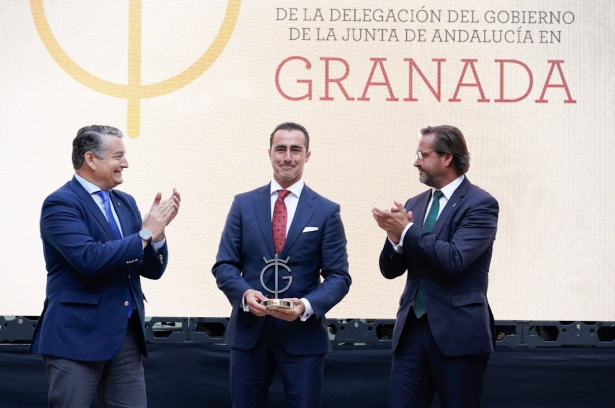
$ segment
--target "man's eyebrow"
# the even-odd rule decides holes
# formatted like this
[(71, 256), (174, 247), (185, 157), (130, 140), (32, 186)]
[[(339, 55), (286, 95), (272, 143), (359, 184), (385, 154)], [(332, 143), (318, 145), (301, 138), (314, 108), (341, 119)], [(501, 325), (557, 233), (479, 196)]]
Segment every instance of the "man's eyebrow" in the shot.
[[(301, 145), (293, 144), (289, 146), (292, 148), (296, 148), (303, 149), (303, 146)], [(288, 145), (281, 143), (283, 144), (278, 144), (273, 147), (275, 148), (284, 147), (284, 148), (288, 147)]]

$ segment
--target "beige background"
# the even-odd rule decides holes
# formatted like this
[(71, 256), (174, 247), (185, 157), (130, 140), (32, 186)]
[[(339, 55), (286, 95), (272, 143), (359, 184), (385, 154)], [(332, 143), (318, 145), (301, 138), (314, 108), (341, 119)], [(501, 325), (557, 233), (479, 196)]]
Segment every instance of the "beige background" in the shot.
[[(157, 190), (168, 196), (174, 186), (183, 194), (181, 213), (167, 231), (171, 259), (166, 273), (159, 282), (143, 281), (149, 316), (228, 316), (231, 308), (210, 274), (224, 221), (234, 195), (267, 183), (272, 176), (267, 154), (269, 132), (280, 122), (291, 120), (304, 124), (310, 132), (312, 156), (304, 174), (307, 185), (342, 205), (353, 283), (349, 294), (328, 316), (342, 318), (393, 318), (406, 277), (387, 282), (379, 273), (377, 259), (385, 237), (369, 213), (373, 206), (389, 206), (393, 199), (403, 200), (424, 190), (412, 165), (420, 127), (444, 123), (457, 125), (465, 133), (473, 159), (468, 177), (500, 200), (500, 220), (490, 275), (489, 297), (496, 319), (615, 320), (612, 228), (613, 172), (613, 77), (609, 69), (615, 62), (611, 45), (613, 6), (612, 1), (429, 1), (242, 1), (235, 30), (217, 61), (195, 81), (173, 93), (141, 101), (140, 136), (125, 139), (130, 166), (120, 189), (133, 194), (145, 214)], [(1, 255), (0, 315), (39, 315), (45, 295), (45, 269), (38, 224), (43, 198), (71, 178), (70, 144), (79, 127), (97, 122), (127, 129), (127, 100), (98, 93), (77, 82), (57, 65), (39, 38), (28, 1), (0, 0), (0, 143), (4, 176), (0, 179)], [(142, 84), (150, 84), (174, 76), (192, 64), (213, 42), (225, 13), (226, 1), (144, 1), (142, 17)], [(127, 83), (128, 1), (50, 1), (44, 2), (50, 27), (65, 52), (85, 70), (110, 82)], [(324, 57), (343, 58), (351, 69), (343, 87), (355, 99), (362, 95), (373, 64), (369, 58), (381, 58), (397, 102), (387, 101), (387, 87), (371, 86), (368, 90), (369, 101), (346, 101), (336, 84), (329, 86), (333, 101), (324, 101)], [(331, 22), (329, 8), (419, 9), (441, 10), (442, 22)], [(501, 69), (496, 59), (515, 59), (527, 65), (533, 73), (533, 87), (528, 97), (516, 103), (498, 103)], [(534, 43), (431, 42), (434, 30), (530, 30)], [(487, 11), (505, 12), (538, 10), (574, 14), (572, 24), (485, 23)], [(412, 58), (435, 86), (435, 58), (447, 59), (442, 65), (442, 98), (438, 103), (415, 71), (414, 95), (420, 100), (408, 103), (408, 64), (403, 58)], [(397, 29), (400, 41), (346, 42), (340, 39), (347, 28)], [(289, 94), (300, 95), (307, 89), (297, 79), (313, 80), (313, 100), (290, 101), (282, 97), (274, 84), (278, 64), (294, 55), (310, 60), (311, 69), (296, 61), (282, 68), (281, 87)], [(462, 59), (476, 59), (475, 67), (488, 103), (478, 103), (477, 87), (461, 87), (457, 104), (451, 101), (464, 66)], [(567, 94), (560, 87), (546, 90), (547, 103), (537, 103), (551, 67), (547, 60), (559, 60), (574, 103), (564, 103)], [(528, 88), (528, 75), (518, 66), (508, 65), (505, 72), (505, 96), (518, 97)], [(478, 23), (447, 22), (448, 10), (473, 10)], [(276, 8), (298, 7), (298, 21), (277, 20)], [(426, 42), (404, 42), (404, 29), (425, 29)], [(310, 28), (310, 41), (289, 41), (290, 28)], [(539, 44), (539, 30), (559, 31), (560, 42)], [(317, 41), (316, 28), (336, 30), (338, 41)], [(303, 21), (303, 7), (311, 14), (321, 7), (325, 21)], [(331, 77), (342, 75), (341, 64), (331, 65)], [(373, 82), (383, 81), (382, 70), (376, 69)], [(562, 83), (556, 68), (550, 83)], [(470, 68), (462, 81), (475, 82)]]

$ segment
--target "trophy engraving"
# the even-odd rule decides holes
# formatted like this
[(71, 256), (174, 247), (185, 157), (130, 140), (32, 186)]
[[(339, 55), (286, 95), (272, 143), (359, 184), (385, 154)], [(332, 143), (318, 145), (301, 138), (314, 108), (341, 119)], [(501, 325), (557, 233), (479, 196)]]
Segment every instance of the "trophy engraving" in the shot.
[[(275, 258), (268, 260), (264, 256), (263, 259), (266, 265), (262, 270), (260, 276), (260, 280), (263, 287), (269, 293), (273, 294), (274, 298), (263, 301), (261, 304), (266, 307), (273, 310), (280, 308), (287, 308), (292, 309), (294, 306), (290, 300), (280, 299), (278, 296), (289, 289), (292, 283), (292, 276), (286, 276), (281, 278), (289, 283), (282, 289), (279, 288), (279, 268), (281, 267), (287, 270), (290, 275), (291, 269), (287, 264), (291, 257), (287, 257), (285, 260), (278, 258), (278, 254), (275, 254)], [(265, 283), (264, 277), (267, 271), (273, 267), (274, 275), (274, 288), (272, 289), (268, 287)]]

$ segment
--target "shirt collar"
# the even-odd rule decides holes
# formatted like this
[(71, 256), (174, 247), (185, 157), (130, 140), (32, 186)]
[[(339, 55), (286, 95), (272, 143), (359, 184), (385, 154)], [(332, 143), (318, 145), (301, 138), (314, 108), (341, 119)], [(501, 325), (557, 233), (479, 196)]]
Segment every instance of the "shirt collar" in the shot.
[[(289, 190), (292, 194), (299, 198), (305, 183), (304, 183), (303, 179), (301, 179), (295, 183), (284, 190)], [(272, 195), (278, 191), (283, 189), (275, 179), (274, 178), (271, 182), (270, 187), (270, 195)]]
[[(451, 182), (442, 188), (440, 190), (447, 199), (448, 200), (451, 198), (454, 192), (459, 186), (463, 181), (465, 177), (463, 174), (456, 179)], [(437, 189), (432, 188), (432, 195), (433, 197), (433, 192)]]
[(76, 174), (74, 175), (76, 179), (85, 189), (90, 195), (97, 192), (101, 190), (101, 188), (87, 180), (80, 176)]

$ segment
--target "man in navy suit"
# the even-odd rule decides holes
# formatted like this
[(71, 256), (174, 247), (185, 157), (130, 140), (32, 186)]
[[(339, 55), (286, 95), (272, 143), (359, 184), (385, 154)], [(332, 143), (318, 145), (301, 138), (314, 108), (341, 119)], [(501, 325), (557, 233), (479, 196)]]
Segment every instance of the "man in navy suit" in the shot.
[[(211, 268), (218, 286), (228, 298), (233, 308), (225, 339), (231, 350), (231, 394), (233, 407), (265, 407), (274, 372), (278, 370), (282, 379), (288, 407), (319, 407), (321, 403), (324, 355), (331, 350), (325, 314), (345, 296), (351, 283), (348, 267), (345, 232), (340, 216), (340, 206), (319, 195), (303, 183), (303, 170), (310, 157), (308, 131), (302, 126), (291, 122), (278, 125), (271, 135), (269, 155), (273, 171), (273, 180), (266, 186), (235, 196), (223, 230), (215, 265)], [(269, 309), (260, 303), (277, 295), (292, 302), (293, 308)], [(284, 205), (282, 227), (272, 231), (280, 219), (276, 212)]]
[(489, 193), (470, 183), (465, 175), (470, 165), (470, 157), (462, 131), (453, 126), (444, 125), (422, 129), (414, 166), (419, 170), (419, 180), (431, 188), (407, 201), (404, 207), (399, 201), (389, 210), (374, 208), (373, 215), (379, 226), (387, 232), (387, 238), (379, 260), (381, 272), (386, 279), (393, 279), (407, 272), (407, 280), (400, 302), (392, 342), (393, 359), (389, 400), (389, 407), (430, 407), (436, 391), (443, 407), (479, 407), (483, 386), (483, 377), (489, 356), (494, 346), (494, 321), (487, 299), (488, 275), (496, 233), (499, 208), (497, 202)]
[(49, 382), (48, 407), (89, 407), (95, 392), (101, 407), (146, 407), (147, 403), (141, 355), (147, 356), (143, 327), (144, 310), (140, 276), (159, 280), (167, 267), (168, 253), (164, 230), (178, 212), (180, 197), (176, 189), (169, 199), (162, 201), (158, 192), (150, 211), (143, 220), (132, 196), (113, 189), (123, 182), (123, 170), (128, 167), (121, 131), (113, 127), (93, 125), (80, 129), (73, 141), (72, 159), (75, 172), (73, 179), (48, 196), (42, 206), (40, 227), (47, 272), (46, 300), (32, 340), (31, 351), (42, 354)]

